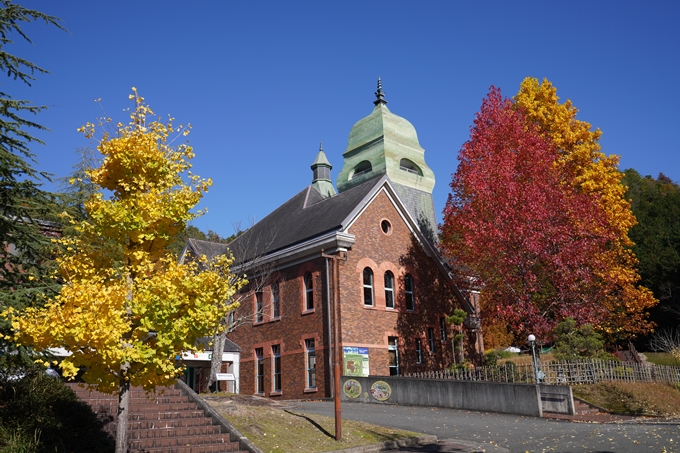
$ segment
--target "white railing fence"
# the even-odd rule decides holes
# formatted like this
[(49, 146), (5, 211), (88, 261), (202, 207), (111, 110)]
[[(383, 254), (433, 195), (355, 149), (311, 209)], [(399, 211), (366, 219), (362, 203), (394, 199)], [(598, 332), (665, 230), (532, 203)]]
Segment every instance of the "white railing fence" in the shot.
[[(545, 376), (540, 382), (548, 384), (564, 385), (585, 384), (592, 384), (604, 381), (657, 382), (680, 383), (680, 367), (587, 359), (582, 360), (541, 362), (540, 367)], [(446, 370), (408, 374), (404, 377), (477, 381), (524, 383), (535, 383), (535, 377), (534, 370), (532, 364), (519, 365), (509, 362), (503, 365), (483, 367), (479, 367), (475, 369), (464, 369)]]

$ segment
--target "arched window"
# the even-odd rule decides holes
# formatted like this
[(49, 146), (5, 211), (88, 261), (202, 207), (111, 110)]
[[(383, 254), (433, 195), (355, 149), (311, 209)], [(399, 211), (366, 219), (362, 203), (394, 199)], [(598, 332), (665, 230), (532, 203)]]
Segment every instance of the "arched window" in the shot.
[(364, 304), (366, 306), (373, 306), (374, 302), (373, 301), (373, 274), (372, 270), (367, 266), (363, 271), (363, 282)]
[(416, 164), (409, 160), (404, 158), (400, 160), (400, 170), (417, 175), (422, 176), (422, 172), (418, 166)]
[(386, 271), (384, 275), (385, 299), (387, 308), (394, 308), (394, 274), (390, 271)]
[(351, 179), (360, 175), (366, 173), (370, 172), (372, 170), (372, 166), (370, 162), (366, 160), (361, 162), (355, 167), (355, 168), (350, 178)]
[(304, 277), (305, 293), (305, 306), (306, 310), (314, 310), (313, 285), (313, 279), (312, 274), (308, 272)]
[(406, 274), (404, 278), (404, 285), (405, 301), (406, 309), (411, 311), (415, 309), (414, 289), (413, 280), (410, 274)]

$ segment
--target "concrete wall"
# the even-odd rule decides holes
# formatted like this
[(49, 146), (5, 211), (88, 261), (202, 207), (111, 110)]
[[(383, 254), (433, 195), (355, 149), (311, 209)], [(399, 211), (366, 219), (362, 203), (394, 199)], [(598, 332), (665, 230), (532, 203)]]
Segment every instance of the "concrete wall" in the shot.
[(569, 386), (559, 386), (555, 385), (539, 384), (542, 409), (543, 411), (574, 415), (575, 411), (573, 399), (572, 388)]
[[(499, 383), (391, 377), (342, 377), (342, 401), (351, 402), (397, 404), (419, 406), (432, 406), (458, 409), (506, 413), (540, 417), (542, 413), (541, 398), (538, 386), (530, 384)], [(384, 387), (375, 382), (383, 382), (389, 385), (389, 392), (385, 392)], [(354, 383), (347, 384), (352, 379), (361, 385), (360, 393)], [(383, 393), (382, 397), (389, 395), (384, 401), (379, 401), (381, 389)], [(356, 398), (348, 397), (358, 394)]]

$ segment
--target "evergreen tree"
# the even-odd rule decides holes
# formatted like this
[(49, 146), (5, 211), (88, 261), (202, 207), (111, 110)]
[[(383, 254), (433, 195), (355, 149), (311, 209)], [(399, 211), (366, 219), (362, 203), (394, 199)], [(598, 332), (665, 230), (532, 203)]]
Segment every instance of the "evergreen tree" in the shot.
[(626, 169), (623, 182), (627, 187), (626, 197), (631, 200), (631, 207), (639, 223), (630, 230), (630, 238), (635, 244), (633, 249), (640, 262), (639, 268), (643, 285), (650, 288), (661, 302), (651, 310), (652, 319), (661, 327), (676, 327), (680, 322), (680, 186), (661, 173), (656, 180), (650, 176), (642, 176), (633, 169)]
[[(45, 233), (58, 234), (58, 229), (48, 220), (53, 219), (53, 197), (41, 188), (43, 182), (49, 179), (49, 175), (32, 168), (36, 161), (30, 147), (43, 142), (31, 133), (46, 128), (26, 117), (38, 113), (46, 107), (32, 104), (29, 100), (15, 100), (3, 86), (0, 90), (0, 310), (9, 306), (20, 308), (35, 302), (37, 295), (55, 290), (56, 286), (49, 276), (50, 238)], [(21, 29), (22, 23), (41, 21), (64, 30), (58, 18), (14, 4), (9, 0), (0, 0), (0, 72), (4, 72), (12, 80), (21, 82), (30, 86), (37, 74), (44, 74), (48, 71), (25, 59), (7, 52), (6, 48), (13, 43), (13, 37), (18, 36), (31, 43), (31, 39)], [(8, 324), (1, 324), (0, 333), (7, 333)]]

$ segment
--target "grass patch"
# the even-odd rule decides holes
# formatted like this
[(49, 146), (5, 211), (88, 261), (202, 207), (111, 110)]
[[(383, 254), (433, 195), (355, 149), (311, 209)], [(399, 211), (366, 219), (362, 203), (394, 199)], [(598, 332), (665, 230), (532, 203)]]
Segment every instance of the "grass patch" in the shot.
[(680, 388), (664, 383), (605, 382), (604, 382), (596, 384), (572, 386), (573, 394), (577, 397), (616, 413), (632, 415), (649, 415), (670, 417), (675, 416), (680, 416)]
[[(532, 365), (532, 354), (513, 354), (513, 356), (508, 358), (498, 358), (498, 364), (502, 365), (508, 362), (512, 362), (516, 365)], [(540, 360), (543, 362), (549, 362), (555, 359), (552, 353), (547, 353), (540, 356)]]
[(322, 452), (355, 447), (386, 441), (418, 436), (416, 433), (378, 426), (366, 423), (348, 420), (343, 420), (342, 429), (342, 442), (336, 442), (334, 438), (335, 426), (333, 418), (324, 416), (298, 413), (292, 410), (261, 406), (236, 405), (236, 409), (228, 412), (221, 412), (219, 402), (210, 401), (214, 408), (265, 453)]
[(649, 362), (657, 365), (674, 366), (680, 366), (680, 362), (669, 353), (659, 352), (645, 352), (644, 354)]

